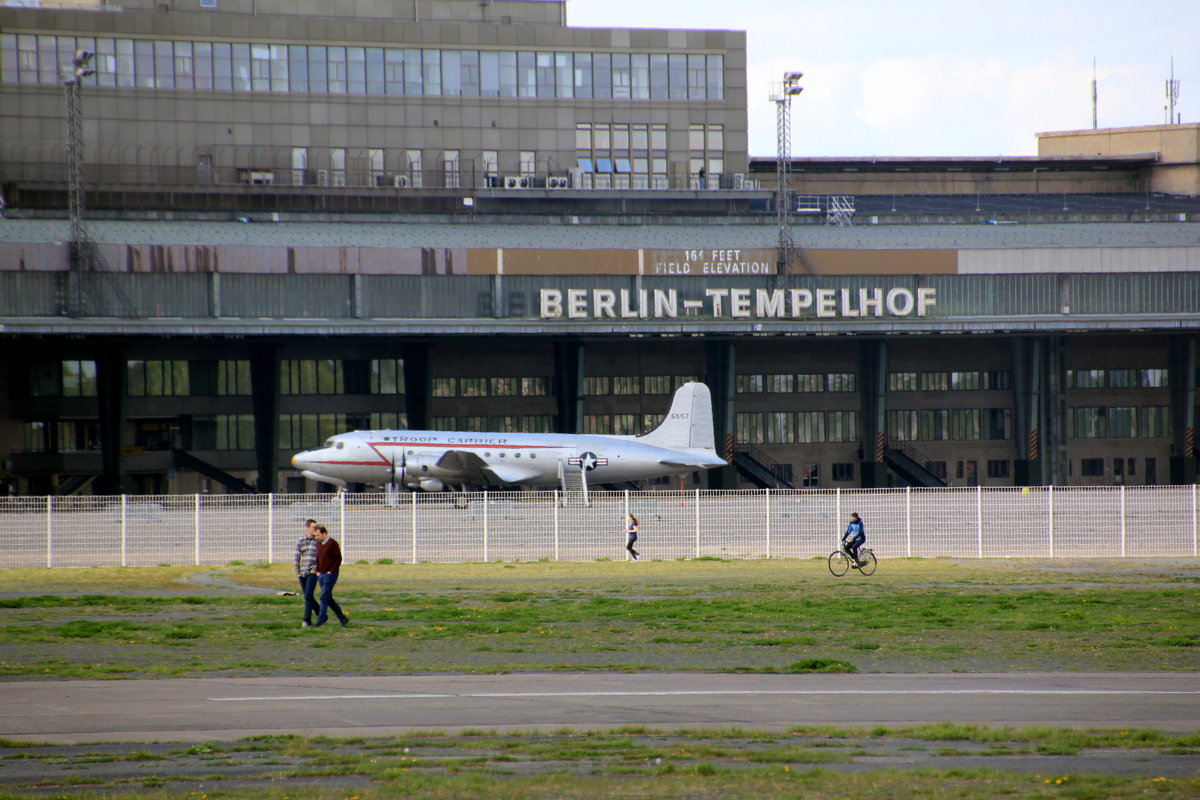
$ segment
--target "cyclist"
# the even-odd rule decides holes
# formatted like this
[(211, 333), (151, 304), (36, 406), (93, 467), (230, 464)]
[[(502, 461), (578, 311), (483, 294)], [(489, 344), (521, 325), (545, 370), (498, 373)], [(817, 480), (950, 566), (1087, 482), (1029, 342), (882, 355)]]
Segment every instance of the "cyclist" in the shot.
[(865, 527), (857, 513), (851, 513), (849, 523), (843, 538), (843, 542), (847, 553), (855, 560), (855, 565), (859, 567), (863, 566), (858, 554), (860, 546), (866, 541)]

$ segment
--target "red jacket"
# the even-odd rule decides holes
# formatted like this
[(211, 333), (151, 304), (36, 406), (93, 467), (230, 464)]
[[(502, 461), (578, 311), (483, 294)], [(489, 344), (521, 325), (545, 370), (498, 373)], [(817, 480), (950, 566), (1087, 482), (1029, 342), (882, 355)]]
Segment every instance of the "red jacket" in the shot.
[(338, 573), (342, 560), (342, 556), (338, 542), (331, 537), (323, 543), (317, 542), (316, 571), (319, 573)]

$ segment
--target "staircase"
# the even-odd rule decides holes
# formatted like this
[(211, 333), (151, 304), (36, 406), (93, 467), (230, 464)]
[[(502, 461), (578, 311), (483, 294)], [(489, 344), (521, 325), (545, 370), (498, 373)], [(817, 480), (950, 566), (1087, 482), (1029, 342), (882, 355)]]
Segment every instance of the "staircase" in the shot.
[(589, 507), (588, 490), (585, 470), (568, 464), (563, 461), (559, 461), (559, 473), (562, 492), (562, 507)]
[(93, 475), (74, 475), (69, 477), (61, 483), (53, 493), (57, 496), (66, 496), (75, 494), (83, 489), (97, 477)]
[(911, 448), (903, 448), (899, 446), (894, 446), (884, 449), (884, 461), (892, 471), (910, 486), (927, 487), (947, 487), (947, 481), (933, 473), (926, 465), (930, 462)]
[(240, 479), (204, 461), (185, 451), (178, 449), (172, 449), (173, 464), (178, 469), (189, 469), (199, 473), (222, 484), (232, 493), (243, 493), (250, 494), (257, 493), (257, 489), (251, 486)]
[(789, 481), (788, 468), (776, 462), (760, 450), (748, 444), (741, 444), (734, 447), (732, 462), (740, 474), (759, 488), (780, 489), (791, 489), (795, 488)]

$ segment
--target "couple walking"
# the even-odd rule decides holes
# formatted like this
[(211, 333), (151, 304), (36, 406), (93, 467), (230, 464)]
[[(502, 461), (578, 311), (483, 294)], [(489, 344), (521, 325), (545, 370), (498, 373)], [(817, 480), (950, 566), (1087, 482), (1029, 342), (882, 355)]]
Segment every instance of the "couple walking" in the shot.
[[(333, 598), (333, 588), (337, 581), (342, 558), (339, 543), (331, 538), (325, 526), (312, 519), (307, 519), (305, 533), (297, 543), (295, 562), (297, 575), (305, 602), (303, 628), (313, 627), (312, 612), (317, 611), (315, 627), (320, 627), (326, 623), (331, 608), (343, 627), (349, 623), (349, 618)], [(317, 586), (321, 589), (319, 602), (313, 598)]]

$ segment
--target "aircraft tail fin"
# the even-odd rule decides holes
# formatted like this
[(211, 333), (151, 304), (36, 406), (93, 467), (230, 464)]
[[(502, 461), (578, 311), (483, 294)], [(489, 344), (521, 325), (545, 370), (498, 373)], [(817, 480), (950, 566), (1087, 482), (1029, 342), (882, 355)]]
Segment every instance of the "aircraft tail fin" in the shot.
[(704, 383), (690, 382), (681, 386), (676, 392), (670, 409), (663, 421), (657, 428), (639, 437), (639, 440), (658, 446), (680, 449), (700, 449), (715, 450), (712, 403), (710, 389)]

